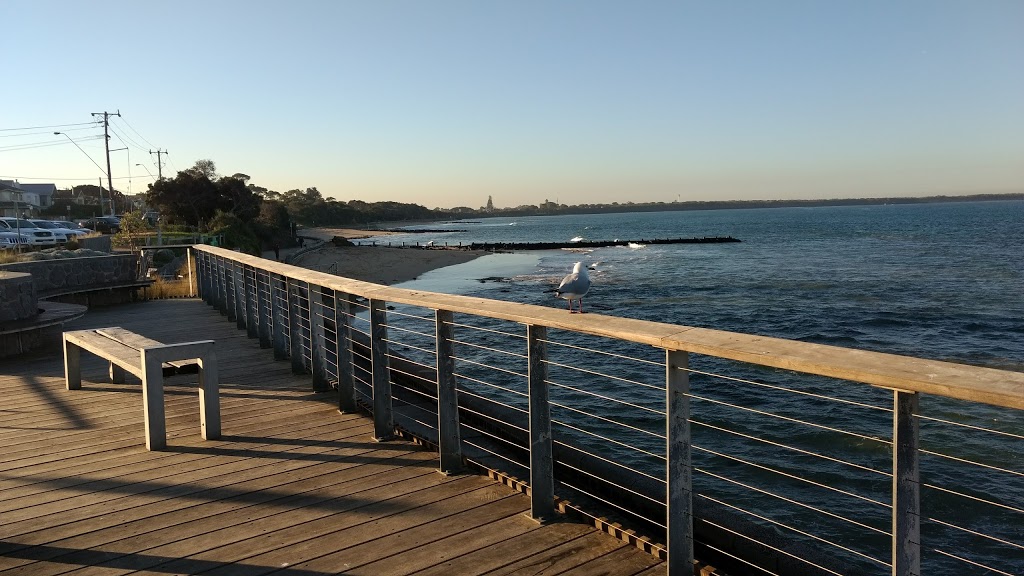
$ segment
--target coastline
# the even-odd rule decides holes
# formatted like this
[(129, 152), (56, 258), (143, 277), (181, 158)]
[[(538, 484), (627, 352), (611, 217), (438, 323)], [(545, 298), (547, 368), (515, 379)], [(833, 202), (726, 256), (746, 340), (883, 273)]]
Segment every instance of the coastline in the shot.
[[(488, 253), (483, 251), (433, 249), (429, 250), (368, 246), (335, 246), (328, 241), (335, 237), (357, 239), (395, 234), (393, 232), (373, 230), (361, 230), (342, 228), (310, 228), (302, 230), (302, 236), (327, 241), (324, 245), (301, 255), (292, 263), (296, 266), (358, 280), (385, 285), (392, 285), (414, 280), (427, 272), (471, 261)], [(274, 259), (271, 251), (269, 258)]]

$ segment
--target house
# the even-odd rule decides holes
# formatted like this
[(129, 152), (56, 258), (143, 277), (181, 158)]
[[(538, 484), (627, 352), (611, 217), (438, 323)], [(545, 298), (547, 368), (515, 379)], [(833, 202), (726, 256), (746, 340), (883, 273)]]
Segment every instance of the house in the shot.
[(11, 217), (38, 216), (40, 208), (40, 199), (37, 192), (25, 190), (21, 184), (16, 181), (0, 180), (0, 216)]
[(44, 209), (53, 205), (53, 199), (57, 189), (56, 185), (51, 183), (24, 183), (19, 185), (24, 192), (36, 194), (39, 199), (39, 208)]

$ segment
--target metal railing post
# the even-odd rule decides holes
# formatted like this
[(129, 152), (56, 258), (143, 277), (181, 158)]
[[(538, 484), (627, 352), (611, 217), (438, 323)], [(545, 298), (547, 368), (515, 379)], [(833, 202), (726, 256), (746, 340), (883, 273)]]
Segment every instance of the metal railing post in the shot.
[(547, 327), (528, 324), (527, 330), (530, 457), (530, 477), (531, 517), (542, 523), (554, 518), (554, 479), (552, 439), (548, 383), (547, 382), (547, 349), (546, 345)]
[(233, 260), (224, 259), (223, 269), (224, 279), (225, 307), (224, 313), (225, 313), (228, 321), (236, 322), (237, 317), (237, 313), (236, 303), (237, 299), (236, 290), (236, 283), (234, 275), (235, 264)]
[(287, 358), (287, 339), (285, 331), (287, 314), (289, 305), (289, 297), (287, 289), (287, 280), (283, 277), (275, 275), (270, 278), (270, 288), (272, 323), (272, 337), (275, 360), (283, 360)]
[(299, 285), (290, 279), (286, 278), (288, 301), (289, 350), (289, 354), (291, 362), (292, 373), (299, 375), (306, 374), (303, 351), (301, 298)]
[[(248, 338), (258, 338), (258, 308), (256, 304), (256, 294), (258, 282), (258, 272), (256, 268), (243, 266), (245, 297), (244, 301), (245, 307), (245, 320), (247, 335)], [(250, 277), (252, 280), (251, 287), (249, 281)]]
[(330, 390), (329, 380), (325, 356), (326, 348), (326, 340), (324, 327), (323, 306), (323, 295), (322, 288), (318, 285), (306, 283), (309, 307), (310, 333), (310, 358), (313, 390), (317, 392), (324, 392)]
[(438, 392), (438, 435), (440, 459), (440, 473), (448, 475), (458, 473), (462, 467), (462, 454), (456, 378), (454, 372), (455, 363), (453, 313), (445, 310), (435, 310), (435, 317), (437, 388)]
[(260, 346), (263, 349), (272, 347), (272, 300), (270, 296), (271, 275), (267, 272), (265, 275), (267, 281), (265, 286), (260, 280), (258, 268), (255, 272), (255, 309), (257, 317), (257, 328)]
[(216, 294), (215, 301), (215, 307), (222, 315), (226, 315), (226, 297), (225, 282), (223, 274), (223, 268), (220, 257), (214, 256), (212, 262), (214, 275), (213, 273)]
[(244, 265), (237, 262), (232, 267), (232, 280), (234, 287), (234, 304), (236, 323), (237, 329), (246, 329), (246, 317), (247, 313), (246, 306), (247, 292)]
[(920, 524), (919, 422), (917, 418), (920, 397), (917, 393), (894, 390), (893, 432), (892, 543), (892, 576), (917, 576), (921, 575)]
[(339, 402), (338, 408), (341, 413), (354, 413), (358, 408), (356, 403), (352, 359), (351, 319), (352, 313), (352, 297), (348, 293), (335, 292), (336, 357), (337, 361)]
[(375, 439), (379, 441), (390, 440), (394, 435), (393, 409), (387, 344), (386, 309), (386, 302), (376, 299), (370, 299), (369, 309), (371, 326), (371, 343), (370, 347), (372, 371), (374, 433)]
[(689, 392), (688, 352), (666, 350), (666, 455), (667, 459), (666, 478), (666, 543), (668, 559), (667, 574), (671, 576), (692, 575), (694, 566), (692, 488), (690, 409)]

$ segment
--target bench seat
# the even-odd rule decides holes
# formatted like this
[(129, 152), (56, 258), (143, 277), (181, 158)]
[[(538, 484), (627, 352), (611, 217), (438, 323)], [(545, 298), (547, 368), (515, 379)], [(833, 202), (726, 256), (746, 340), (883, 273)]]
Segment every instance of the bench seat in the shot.
[(147, 449), (154, 450), (166, 448), (166, 431), (163, 395), (163, 378), (166, 372), (174, 373), (198, 366), (200, 405), (201, 434), (204, 439), (220, 438), (220, 417), (217, 364), (213, 341), (209, 340), (170, 344), (165, 344), (119, 327), (64, 332), (65, 370), (67, 390), (81, 389), (81, 374), (80, 351), (84, 350), (109, 361), (111, 382), (124, 383), (124, 372), (132, 373), (142, 380)]

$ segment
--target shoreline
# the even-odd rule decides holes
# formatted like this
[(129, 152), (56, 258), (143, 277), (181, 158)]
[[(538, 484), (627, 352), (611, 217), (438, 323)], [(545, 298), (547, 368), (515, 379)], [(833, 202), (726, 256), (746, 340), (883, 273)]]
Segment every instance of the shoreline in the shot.
[(379, 230), (361, 230), (346, 228), (303, 228), (303, 237), (324, 240), (325, 244), (301, 255), (292, 263), (296, 266), (358, 280), (385, 285), (392, 285), (418, 279), (423, 273), (468, 262), (485, 255), (487, 251), (451, 250), (422, 250), (375, 246), (335, 246), (329, 242), (335, 236), (351, 240), (396, 234), (392, 232)]

